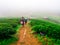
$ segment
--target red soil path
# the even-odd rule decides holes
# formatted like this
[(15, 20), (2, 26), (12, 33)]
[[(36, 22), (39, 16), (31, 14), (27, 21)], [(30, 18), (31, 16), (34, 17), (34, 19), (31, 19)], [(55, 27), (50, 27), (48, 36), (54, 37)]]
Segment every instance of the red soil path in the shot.
[(31, 30), (28, 24), (27, 24), (23, 27), (21, 27), (18, 33), (18, 36), (19, 40), (15, 43), (10, 45), (41, 45), (43, 44), (39, 42), (38, 39), (34, 37), (34, 36), (31, 32)]

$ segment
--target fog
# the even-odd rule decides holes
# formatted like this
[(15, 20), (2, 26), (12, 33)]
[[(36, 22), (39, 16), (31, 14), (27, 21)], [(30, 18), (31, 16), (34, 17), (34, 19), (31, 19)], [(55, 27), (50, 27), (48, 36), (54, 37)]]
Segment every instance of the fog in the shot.
[(43, 16), (41, 17), (46, 16), (54, 16), (52, 17), (57, 16), (59, 17), (60, 15), (60, 0), (0, 0), (0, 17), (18, 17), (23, 16), (30, 17), (33, 16), (31, 17), (36, 17)]

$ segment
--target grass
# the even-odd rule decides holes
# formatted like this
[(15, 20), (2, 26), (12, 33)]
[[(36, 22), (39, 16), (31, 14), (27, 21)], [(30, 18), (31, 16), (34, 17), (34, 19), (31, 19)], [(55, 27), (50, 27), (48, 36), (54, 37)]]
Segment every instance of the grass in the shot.
[[(47, 45), (45, 44), (52, 45), (60, 45), (60, 40), (55, 41), (55, 39), (47, 37), (48, 36), (42, 36), (40, 34), (36, 34), (34, 35), (37, 39), (38, 37), (39, 42), (42, 42), (43, 45)], [(44, 37), (47, 39), (45, 40), (44, 41)]]
[[(19, 38), (15, 36), (17, 36), (17, 32), (15, 35), (12, 35), (13, 37), (9, 39), (2, 40), (2, 42), (0, 39), (0, 45), (10, 45), (12, 43), (16, 42), (18, 39)], [(22, 25), (18, 25), (15, 29), (17, 31), (18, 33), (18, 31), (21, 26)]]
[(9, 45), (9, 44), (14, 42), (18, 40), (17, 38), (13, 37), (7, 40), (8, 39), (6, 39), (2, 41), (0, 41), (0, 45)]

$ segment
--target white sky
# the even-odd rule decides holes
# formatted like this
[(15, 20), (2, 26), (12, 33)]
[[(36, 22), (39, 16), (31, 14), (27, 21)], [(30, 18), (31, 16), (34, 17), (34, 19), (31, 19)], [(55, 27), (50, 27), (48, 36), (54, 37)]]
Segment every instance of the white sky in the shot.
[(13, 10), (26, 10), (24, 11), (28, 10), (35, 11), (35, 10), (42, 11), (48, 11), (46, 10), (51, 11), (60, 11), (60, 0), (0, 0), (0, 11), (4, 11)]
[[(26, 11), (39, 11), (43, 12), (41, 11), (49, 12), (47, 11), (54, 12), (60, 12), (60, 0), (0, 0), (0, 14), (4, 12), (8, 12), (11, 11), (9, 12), (14, 11), (23, 11), (21, 12)], [(3, 16), (4, 16), (4, 15), (3, 14)]]

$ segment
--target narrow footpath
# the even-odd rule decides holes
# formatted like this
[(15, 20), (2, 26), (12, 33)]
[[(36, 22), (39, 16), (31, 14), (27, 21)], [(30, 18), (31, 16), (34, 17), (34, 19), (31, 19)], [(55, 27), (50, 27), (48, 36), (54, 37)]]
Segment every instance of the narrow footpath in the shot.
[(17, 42), (14, 44), (11, 45), (42, 45), (42, 43), (38, 42), (38, 39), (34, 37), (35, 36), (31, 33), (31, 29), (29, 28), (31, 28), (27, 23), (25, 26), (20, 28), (18, 34), (18, 38), (19, 38)]

